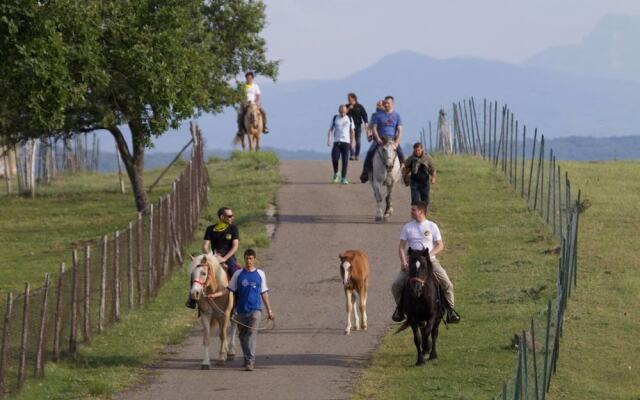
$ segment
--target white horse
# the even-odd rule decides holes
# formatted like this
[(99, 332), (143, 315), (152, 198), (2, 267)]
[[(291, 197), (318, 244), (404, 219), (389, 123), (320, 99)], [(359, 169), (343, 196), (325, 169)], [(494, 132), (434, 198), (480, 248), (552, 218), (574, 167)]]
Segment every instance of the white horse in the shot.
[(227, 275), (215, 257), (211, 255), (202, 255), (195, 257), (191, 256), (192, 261), (189, 267), (189, 272), (191, 279), (191, 287), (190, 294), (192, 298), (198, 302), (199, 318), (203, 327), (203, 340), (204, 354), (201, 369), (210, 370), (209, 344), (210, 345), (210, 333), (217, 324), (219, 328), (220, 346), (218, 364), (223, 366), (227, 359), (231, 360), (235, 357), (234, 343), (238, 324), (232, 323), (230, 333), (231, 337), (228, 341), (227, 333), (233, 306), (233, 294), (227, 291), (228, 282)]
[[(373, 166), (371, 182), (377, 204), (377, 208), (375, 220), (378, 221), (387, 220), (393, 212), (391, 197), (393, 189), (396, 184), (400, 179), (401, 175), (401, 170), (400, 163), (398, 158), (396, 145), (393, 140), (389, 140), (378, 146), (373, 158)], [(382, 198), (381, 189), (384, 185), (387, 189), (387, 193), (385, 199), (386, 205), (383, 213), (382, 206)]]

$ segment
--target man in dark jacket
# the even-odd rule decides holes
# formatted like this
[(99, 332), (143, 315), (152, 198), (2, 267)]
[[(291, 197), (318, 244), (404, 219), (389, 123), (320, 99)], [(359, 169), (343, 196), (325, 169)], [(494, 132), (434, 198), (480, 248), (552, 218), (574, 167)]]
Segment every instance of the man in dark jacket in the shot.
[(356, 160), (358, 159), (361, 147), (361, 140), (362, 124), (368, 124), (368, 116), (366, 111), (364, 107), (357, 101), (357, 97), (355, 93), (348, 93), (347, 115), (354, 121), (355, 131), (355, 136), (356, 142), (355, 151), (352, 150), (350, 160)]
[(409, 185), (411, 190), (411, 202), (414, 203), (420, 201), (425, 202), (428, 206), (429, 200), (430, 185), (435, 184), (437, 174), (431, 157), (425, 152), (421, 143), (418, 142), (413, 145), (413, 153), (405, 162), (405, 166), (403, 170), (403, 176), (405, 183)]

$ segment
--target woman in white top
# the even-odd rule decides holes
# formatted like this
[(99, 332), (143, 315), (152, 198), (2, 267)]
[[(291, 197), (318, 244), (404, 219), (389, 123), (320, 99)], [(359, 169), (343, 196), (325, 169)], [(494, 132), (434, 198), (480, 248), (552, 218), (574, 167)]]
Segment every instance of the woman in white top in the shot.
[[(333, 182), (336, 183), (348, 184), (347, 174), (347, 170), (350, 152), (355, 149), (355, 133), (353, 120), (347, 114), (347, 109), (345, 105), (340, 105), (338, 114), (333, 117), (328, 133), (327, 144), (329, 146), (333, 145), (332, 151), (333, 175)], [(341, 157), (342, 159), (342, 165), (341, 174), (338, 173), (338, 164)]]

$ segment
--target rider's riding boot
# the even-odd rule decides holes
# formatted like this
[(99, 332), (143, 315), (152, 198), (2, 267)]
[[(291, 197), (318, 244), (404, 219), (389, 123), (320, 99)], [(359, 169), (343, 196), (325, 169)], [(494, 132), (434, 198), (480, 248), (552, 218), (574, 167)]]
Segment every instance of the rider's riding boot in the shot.
[(398, 304), (392, 316), (392, 320), (395, 322), (401, 322), (405, 319), (405, 315), (403, 310), (401, 304)]
[(451, 307), (447, 306), (446, 312), (447, 311), (446, 319), (447, 317), (447, 323), (454, 324), (460, 322), (461, 318), (457, 312)]
[(186, 300), (185, 306), (192, 309), (195, 309), (197, 305), (197, 302), (190, 297), (192, 296), (189, 296), (187, 302)]
[(360, 179), (362, 183), (366, 183), (368, 181), (369, 177), (369, 172), (372, 168), (372, 157), (370, 157), (368, 153), (363, 164), (363, 170)]

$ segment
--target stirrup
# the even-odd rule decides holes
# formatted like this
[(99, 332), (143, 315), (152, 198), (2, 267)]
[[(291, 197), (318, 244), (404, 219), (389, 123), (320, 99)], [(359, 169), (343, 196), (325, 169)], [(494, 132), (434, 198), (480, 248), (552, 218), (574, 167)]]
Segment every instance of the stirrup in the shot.
[(446, 322), (450, 324), (452, 324), (459, 323), (461, 319), (460, 315), (452, 308), (448, 309), (447, 308)]

